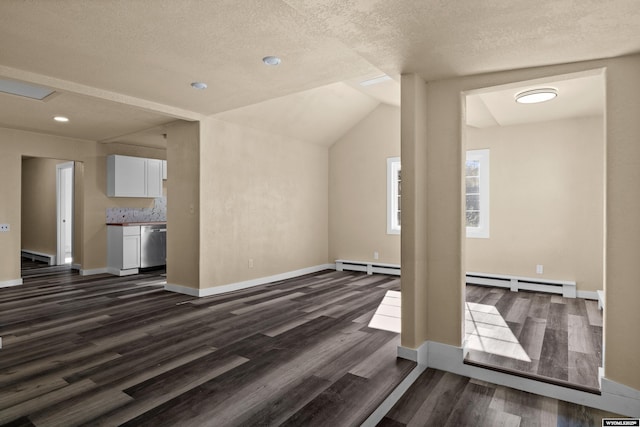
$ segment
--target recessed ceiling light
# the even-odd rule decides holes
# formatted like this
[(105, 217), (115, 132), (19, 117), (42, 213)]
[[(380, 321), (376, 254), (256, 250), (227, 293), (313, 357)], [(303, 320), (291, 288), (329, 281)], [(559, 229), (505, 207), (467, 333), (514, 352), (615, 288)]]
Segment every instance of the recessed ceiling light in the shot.
[(524, 104), (540, 103), (543, 102), (548, 101), (557, 97), (558, 93), (557, 89), (553, 88), (539, 88), (541, 89), (536, 89), (524, 91), (516, 94), (515, 98), (516, 102)]
[(267, 56), (262, 59), (262, 60), (266, 65), (275, 66), (279, 65), (282, 62), (280, 57), (274, 56)]
[(69, 118), (68, 118), (64, 116), (55, 116), (53, 119), (58, 122), (64, 123), (69, 122)]
[(391, 77), (387, 75), (383, 75), (377, 77), (360, 82), (361, 87), (362, 86), (369, 86), (381, 83), (387, 81), (391, 80)]
[(199, 90), (203, 90), (207, 88), (208, 87), (206, 83), (202, 82), (192, 82), (191, 85), (194, 88)]

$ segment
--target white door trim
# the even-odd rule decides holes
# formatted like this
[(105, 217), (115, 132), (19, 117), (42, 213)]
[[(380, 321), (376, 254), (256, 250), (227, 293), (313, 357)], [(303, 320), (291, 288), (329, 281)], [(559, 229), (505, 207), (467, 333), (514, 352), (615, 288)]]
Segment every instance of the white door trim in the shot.
[[(71, 228), (71, 246), (73, 249), (73, 223), (74, 189), (74, 161), (62, 163), (56, 165), (56, 189), (57, 235), (57, 265), (65, 265), (65, 244), (66, 242), (62, 224), (64, 203), (65, 200), (71, 204), (71, 216), (68, 223)], [(71, 168), (71, 178), (70, 185), (71, 191), (68, 198), (65, 198), (65, 193), (61, 187), (63, 182), (61, 178), (63, 171)]]

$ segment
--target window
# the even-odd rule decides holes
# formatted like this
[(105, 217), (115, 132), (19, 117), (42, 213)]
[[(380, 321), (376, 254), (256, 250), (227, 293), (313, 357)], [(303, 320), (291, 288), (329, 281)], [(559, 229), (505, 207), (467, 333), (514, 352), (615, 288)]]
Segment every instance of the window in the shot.
[(465, 193), (466, 205), (465, 209), (466, 227), (466, 236), (472, 238), (489, 238), (489, 149), (484, 150), (470, 150), (466, 153), (465, 176)]
[(401, 226), (401, 165), (399, 157), (387, 158), (387, 234), (400, 234)]

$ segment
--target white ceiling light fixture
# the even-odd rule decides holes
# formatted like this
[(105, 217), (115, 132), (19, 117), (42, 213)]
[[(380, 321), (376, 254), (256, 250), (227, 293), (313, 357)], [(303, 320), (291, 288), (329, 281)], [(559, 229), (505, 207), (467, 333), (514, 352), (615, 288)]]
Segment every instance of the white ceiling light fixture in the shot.
[(55, 116), (53, 119), (57, 122), (64, 123), (69, 122), (69, 118), (64, 116)]
[(557, 97), (558, 93), (557, 89), (553, 88), (538, 88), (540, 89), (527, 90), (519, 93), (515, 95), (515, 99), (517, 103), (526, 104), (531, 104), (545, 102), (553, 99)]
[(207, 84), (203, 82), (192, 82), (190, 86), (198, 90), (203, 90), (208, 88)]
[(262, 58), (263, 63), (270, 66), (276, 66), (282, 63), (282, 59), (276, 56), (264, 56), (266, 57)]

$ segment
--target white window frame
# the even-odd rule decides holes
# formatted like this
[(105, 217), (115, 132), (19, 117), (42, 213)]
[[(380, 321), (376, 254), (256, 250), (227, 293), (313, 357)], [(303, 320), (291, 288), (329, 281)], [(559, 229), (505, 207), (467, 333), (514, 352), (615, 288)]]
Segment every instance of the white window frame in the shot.
[[(490, 156), (489, 149), (483, 149), (481, 150), (468, 150), (466, 153), (466, 161), (479, 161), (480, 165), (479, 176), (480, 212), (480, 219), (478, 227), (474, 227), (466, 226), (466, 238), (489, 238), (490, 232), (490, 214), (489, 203), (490, 199), (489, 194)], [(465, 225), (466, 223), (466, 177), (465, 179)]]
[(401, 210), (401, 206), (398, 206), (398, 181), (397, 179), (398, 173), (401, 169), (400, 157), (387, 158), (387, 234), (401, 234), (401, 225), (398, 220), (398, 211)]

